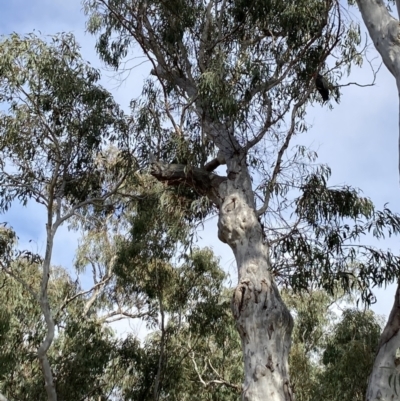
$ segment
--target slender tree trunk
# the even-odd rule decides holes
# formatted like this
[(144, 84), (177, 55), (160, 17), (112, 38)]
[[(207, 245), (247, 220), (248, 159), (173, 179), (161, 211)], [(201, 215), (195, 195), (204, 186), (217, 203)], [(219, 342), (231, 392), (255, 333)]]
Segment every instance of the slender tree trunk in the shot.
[(48, 285), (50, 274), (50, 269), (52, 252), (55, 230), (53, 232), (51, 222), (52, 221), (51, 216), (49, 218), (50, 222), (47, 226), (47, 241), (45, 257), (43, 264), (43, 268), (40, 297), (40, 305), (46, 324), (47, 329), (45, 338), (41, 344), (37, 352), (38, 358), (42, 369), (45, 382), (45, 386), (48, 401), (57, 401), (57, 396), (54, 383), (52, 371), (47, 355), (47, 352), (53, 341), (55, 333), (55, 326), (50, 307), (48, 296)]
[(231, 246), (237, 262), (239, 280), (238, 285), (234, 292), (232, 302), (232, 309), (236, 324), (241, 337), (244, 360), (244, 370), (245, 374), (242, 397), (243, 401), (289, 401), (293, 399), (292, 393), (289, 381), (288, 362), (293, 324), (292, 318), (281, 298), (270, 271), (270, 264), (267, 246), (263, 242), (262, 230), (255, 211), (250, 179), (247, 172), (247, 168), (243, 167), (243, 171), (239, 173), (237, 179), (227, 181), (220, 192), (223, 201), (220, 210), (218, 226), (220, 240)]
[(50, 306), (48, 294), (48, 285), (50, 277), (50, 268), (55, 235), (60, 222), (61, 201), (57, 200), (55, 208), (56, 220), (53, 224), (53, 213), (54, 199), (51, 195), (47, 211), (47, 219), (46, 230), (47, 238), (45, 256), (43, 263), (43, 267), (39, 300), (41, 309), (45, 320), (47, 329), (45, 337), (43, 341), (40, 345), (37, 352), (38, 357), (42, 370), (45, 382), (45, 386), (48, 401), (57, 401), (57, 395), (55, 387), (51, 365), (48, 359), (47, 353), (54, 339), (55, 331), (55, 325)]
[(161, 294), (159, 298), (160, 316), (161, 320), (160, 325), (161, 332), (160, 345), (160, 352), (157, 372), (154, 385), (153, 396), (154, 401), (159, 401), (161, 383), (161, 379), (163, 371), (164, 361), (165, 337), (165, 315), (164, 311), (163, 298)]

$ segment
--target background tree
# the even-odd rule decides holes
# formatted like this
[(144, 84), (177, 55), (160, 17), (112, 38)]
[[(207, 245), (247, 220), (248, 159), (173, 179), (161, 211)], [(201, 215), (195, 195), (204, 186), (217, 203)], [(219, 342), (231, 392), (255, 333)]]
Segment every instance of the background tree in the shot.
[(367, 387), (368, 378), (372, 368), (378, 346), (381, 328), (377, 319), (372, 312), (348, 309), (344, 311), (340, 322), (334, 327), (332, 335), (328, 338), (322, 358), (324, 369), (317, 377), (318, 385), (314, 399), (320, 399), (339, 400), (344, 399), (364, 401)]
[[(121, 310), (129, 304), (125, 300), (139, 300), (142, 307), (142, 318), (153, 332), (146, 340), (143, 346), (131, 335), (123, 344), (120, 364), (122, 371), (134, 372), (131, 377), (125, 375), (122, 395), (125, 399), (158, 400), (173, 396), (180, 400), (180, 381), (184, 373), (183, 361), (193, 354), (197, 344), (206, 332), (219, 331), (218, 326), (224, 317), (221, 311), (220, 299), (224, 275), (211, 251), (188, 247), (190, 243), (189, 232), (191, 216), (194, 212), (187, 208), (186, 199), (166, 190), (150, 176), (145, 180), (141, 196), (130, 211), (126, 211), (125, 218), (129, 221), (130, 228), (127, 234), (119, 237), (116, 251), (115, 280), (107, 290), (111, 307), (118, 298), (117, 304), (122, 305)], [(183, 332), (188, 332), (186, 341), (180, 338)], [(123, 313), (125, 317), (133, 317), (132, 314)]]
[[(181, 399), (182, 394), (190, 398), (202, 386), (193, 367), (192, 358), (205, 358), (210, 342), (206, 336), (217, 337), (220, 341), (213, 347), (224, 345), (224, 350), (215, 350), (214, 365), (219, 369), (221, 354), (225, 356), (230, 347), (225, 341), (231, 338), (225, 332), (233, 333), (237, 351), (239, 343), (230, 314), (228, 298), (222, 296), (224, 274), (209, 250), (194, 250), (177, 266), (168, 263), (176, 254), (168, 254), (164, 235), (157, 236), (154, 229), (159, 227), (160, 215), (154, 215), (152, 220), (143, 220), (148, 214), (135, 216), (131, 234), (140, 244), (149, 241), (153, 244), (151, 258), (146, 257), (149, 247), (138, 246), (135, 241), (124, 243), (120, 262), (116, 264), (117, 277), (113, 275), (93, 302), (93, 295), (97, 290), (85, 291), (67, 275), (64, 269), (52, 269), (48, 292), (57, 333), (48, 354), (58, 398), (64, 400), (86, 399), (90, 401), (115, 397), (128, 400), (159, 399), (172, 396), (176, 399)], [(0, 378), (0, 390), (11, 399), (30, 399), (33, 395), (39, 400), (48, 399), (43, 390), (42, 377), (37, 364), (35, 341), (39, 342), (46, 327), (39, 306), (34, 299), (26, 301), (27, 288), (23, 283), (28, 282), (32, 291), (40, 285), (41, 265), (26, 261), (21, 258), (13, 261), (13, 272), (22, 284), (10, 278), (7, 273), (2, 272), (4, 308), (0, 310), (2, 334), (3, 363)], [(143, 344), (131, 334), (125, 339), (118, 340), (113, 336), (108, 324), (111, 318), (121, 316), (128, 318), (141, 318), (151, 332)], [(226, 395), (225, 386), (238, 392), (239, 386), (218, 376), (214, 381), (218, 392)], [(79, 260), (91, 260), (91, 249), (83, 240)], [(132, 313), (132, 301), (121, 306), (116, 301), (130, 299), (139, 300), (137, 308), (141, 308), (141, 315)], [(236, 360), (232, 372), (240, 372), (240, 353), (236, 352)], [(98, 246), (100, 257), (110, 253), (109, 248)], [(126, 266), (132, 263), (135, 269), (126, 276)], [(185, 380), (191, 373), (194, 384), (188, 386)], [(143, 207), (152, 207), (148, 198)], [(208, 388), (203, 394), (211, 394), (212, 388)], [(14, 295), (6, 302), (10, 292)], [(91, 236), (91, 244), (97, 240)], [(115, 308), (108, 311), (109, 304)], [(99, 246), (104, 241), (100, 237)], [(142, 308), (143, 302), (148, 308)]]
[[(348, 248), (363, 230), (372, 230), (379, 238), (385, 225), (397, 234), (400, 221), (387, 210), (375, 214), (371, 203), (350, 188), (328, 189), (329, 168), (313, 165), (316, 155), (300, 145), (292, 150), (289, 145), (294, 136), (308, 128), (304, 120), (307, 101), (322, 100), (315, 93), (315, 75), (320, 72), (327, 76), (335, 97), (339, 95), (336, 84), (343, 68), (362, 61), (356, 47), (360, 41), (358, 29), (343, 17), (338, 1), (256, 1), (251, 3), (236, 1), (162, 1), (86, 0), (85, 5), (89, 17), (88, 30), (98, 35), (97, 49), (102, 59), (117, 69), (133, 45), (138, 44), (152, 65), (152, 76), (145, 85), (142, 98), (132, 102), (136, 132), (141, 138), (141, 155), (151, 167), (152, 175), (169, 186), (186, 187), (194, 205), (209, 204), (208, 211), (218, 213), (218, 236), (231, 247), (237, 263), (239, 282), (232, 299), (233, 314), (242, 342), (245, 372), (243, 400), (288, 400), (292, 398), (287, 363), (293, 321), (279, 294), (272, 270), (282, 284), (288, 283), (296, 288), (306, 288), (313, 282), (330, 291), (339, 282), (346, 291), (358, 285), (367, 301), (370, 297), (370, 280), (379, 285), (394, 280), (398, 272), (398, 259), (391, 254), (378, 251), (370, 247)], [(328, 72), (328, 56), (336, 57), (335, 67)], [(227, 175), (218, 175), (215, 170), (223, 164)], [(357, 219), (368, 219), (360, 232)]]
[(378, 317), (370, 311), (361, 311), (354, 308), (354, 298), (337, 294), (330, 296), (323, 291), (311, 291), (298, 294), (284, 293), (284, 297), (295, 318), (295, 325), (293, 335), (293, 344), (290, 356), (290, 370), (297, 400), (319, 400), (323, 399), (331, 401), (347, 399), (356, 400), (364, 400), (368, 378), (370, 374), (378, 345), (381, 328)]
[[(106, 397), (112, 389), (112, 383), (103, 381), (104, 372), (115, 354), (116, 342), (110, 330), (106, 330), (95, 320), (81, 319), (85, 304), (85, 299), (66, 304), (65, 300), (77, 294), (81, 290), (63, 268), (51, 267), (50, 272), (51, 277), (48, 288), (48, 298), (57, 334), (47, 355), (51, 367), (58, 399), (63, 400), (83, 399), (98, 400), (100, 396)], [(2, 284), (0, 313), (1, 319), (1, 328), (0, 345), (1, 349), (0, 392), (6, 395), (8, 399), (29, 400), (47, 400), (48, 397), (43, 389), (43, 376), (37, 356), (37, 350), (47, 332), (47, 325), (43, 318), (40, 306), (23, 285), (1, 270), (0, 275)], [(39, 291), (42, 277), (42, 264), (32, 263), (23, 258), (19, 258), (12, 263), (12, 272), (18, 275), (19, 280), (28, 283), (32, 291)]]
[(128, 171), (133, 171), (136, 167), (132, 155), (129, 134), (129, 122), (107, 91), (95, 83), (100, 79), (99, 72), (82, 60), (76, 43), (72, 35), (58, 35), (47, 42), (33, 35), (22, 38), (15, 34), (0, 41), (2, 57), (0, 64), (0, 100), (10, 107), (0, 114), (0, 211), (6, 211), (14, 200), (26, 205), (31, 199), (42, 205), (46, 213), (46, 252), (41, 262), (41, 275), (40, 288), (34, 288), (14, 271), (9, 259), (2, 258), (1, 268), (4, 272), (22, 282), (32, 297), (39, 303), (46, 326), (37, 349), (37, 356), (43, 372), (48, 400), (57, 400), (56, 387), (47, 353), (54, 339), (55, 331), (54, 313), (51, 309), (48, 294), (51, 260), (55, 235), (58, 228), (80, 210), (97, 207), (103, 208), (112, 194), (121, 186)]

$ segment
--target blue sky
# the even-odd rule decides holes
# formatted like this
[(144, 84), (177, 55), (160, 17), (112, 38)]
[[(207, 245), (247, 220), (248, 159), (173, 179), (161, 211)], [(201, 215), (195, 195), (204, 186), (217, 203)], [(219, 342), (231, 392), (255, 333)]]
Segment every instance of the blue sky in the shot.
[[(371, 198), (379, 209), (387, 202), (392, 211), (400, 212), (399, 201), (398, 144), (398, 119), (399, 103), (395, 81), (383, 65), (378, 75), (375, 86), (363, 88), (352, 86), (344, 88), (341, 103), (331, 111), (325, 106), (316, 105), (308, 110), (308, 122), (312, 124), (312, 129), (300, 137), (301, 144), (310, 146), (318, 152), (320, 162), (328, 164), (332, 169), (331, 185), (347, 184), (362, 189), (365, 195)], [(80, 0), (13, 0), (3, 2), (0, 17), (0, 34), (16, 32), (21, 34), (39, 30), (43, 34), (53, 34), (59, 32), (73, 32), (81, 45), (84, 58), (90, 61), (94, 67), (102, 67), (96, 55), (94, 47), (95, 41), (93, 37), (85, 33), (85, 18)], [(31, 203), (25, 208), (17, 206), (0, 219), (8, 221), (18, 233), (21, 247), (26, 246), (34, 251), (44, 251), (44, 212), (39, 205)], [(140, 94), (142, 80), (147, 76), (149, 67), (144, 65), (137, 68), (126, 81), (119, 83), (112, 79), (113, 71), (103, 71), (102, 84), (113, 93), (118, 102), (127, 107), (131, 98)], [(210, 245), (221, 258), (222, 265), (231, 275), (234, 283), (236, 276), (233, 254), (228, 246), (218, 241), (215, 218), (206, 223), (204, 231), (200, 232), (200, 245)], [(62, 227), (56, 238), (53, 263), (65, 266), (71, 266), (78, 235)], [(378, 302), (373, 308), (377, 313), (388, 315), (392, 305), (394, 293), (394, 286), (376, 291)], [(349, 82), (370, 83), (373, 77), (367, 62), (362, 69), (354, 69), (350, 79), (344, 79), (343, 83)], [(381, 248), (390, 248), (395, 252), (399, 252), (399, 238), (392, 238), (380, 243)], [(377, 55), (371, 44), (368, 58), (373, 59)], [(352, 11), (354, 17), (359, 18), (355, 7)], [(380, 62), (380, 57), (373, 62), (377, 67)]]

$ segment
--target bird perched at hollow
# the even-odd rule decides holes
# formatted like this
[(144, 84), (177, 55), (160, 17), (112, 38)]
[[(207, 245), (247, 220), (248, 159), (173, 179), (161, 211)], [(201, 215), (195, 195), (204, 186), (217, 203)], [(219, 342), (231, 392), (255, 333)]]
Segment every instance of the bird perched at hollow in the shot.
[(324, 102), (329, 100), (329, 85), (327, 81), (321, 74), (317, 74), (316, 77), (315, 81), (316, 83), (316, 87), (318, 91), (321, 95), (323, 99)]

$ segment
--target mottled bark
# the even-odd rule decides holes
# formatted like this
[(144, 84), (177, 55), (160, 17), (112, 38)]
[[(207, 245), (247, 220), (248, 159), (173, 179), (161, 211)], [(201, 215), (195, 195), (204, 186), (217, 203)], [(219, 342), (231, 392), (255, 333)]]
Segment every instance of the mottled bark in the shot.
[[(245, 375), (243, 387), (243, 400), (249, 401), (274, 400), (292, 400), (292, 394), (289, 382), (288, 367), (288, 361), (293, 323), (292, 318), (281, 298), (270, 271), (270, 264), (267, 246), (263, 242), (263, 237), (261, 227), (251, 200), (252, 195), (236, 189), (238, 185), (233, 182), (228, 181), (220, 210), (218, 225), (219, 238), (230, 246), (234, 253), (238, 268), (239, 282), (234, 292), (232, 300), (232, 311), (241, 337), (243, 350)], [(239, 187), (247, 187), (246, 183)]]

